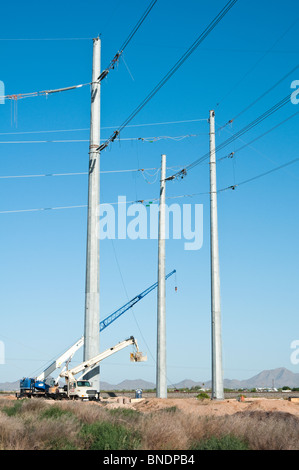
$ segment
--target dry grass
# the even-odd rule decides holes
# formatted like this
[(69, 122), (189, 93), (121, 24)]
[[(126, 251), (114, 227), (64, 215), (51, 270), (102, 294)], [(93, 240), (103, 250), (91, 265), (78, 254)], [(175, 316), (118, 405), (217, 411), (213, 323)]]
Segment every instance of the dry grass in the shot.
[[(223, 416), (198, 416), (194, 414), (188, 414), (174, 407), (149, 413), (143, 413), (128, 409), (119, 408), (111, 410), (97, 404), (70, 402), (50, 402), (32, 399), (28, 400), (14, 401), (0, 400), (0, 450), (83, 449), (93, 445), (103, 445), (107, 448), (111, 445), (123, 445), (118, 442), (111, 444), (108, 431), (105, 443), (99, 437), (100, 430), (108, 429), (117, 430), (117, 426), (123, 430), (121, 436), (125, 436), (127, 448), (132, 448), (148, 450), (185, 450), (197, 447), (201, 442), (214, 438), (219, 439), (229, 436), (233, 436), (245, 443), (251, 450), (299, 450), (299, 418), (288, 413), (273, 411), (245, 411)], [(88, 438), (86, 441), (86, 430), (88, 430)], [(114, 438), (118, 436), (116, 431)]]

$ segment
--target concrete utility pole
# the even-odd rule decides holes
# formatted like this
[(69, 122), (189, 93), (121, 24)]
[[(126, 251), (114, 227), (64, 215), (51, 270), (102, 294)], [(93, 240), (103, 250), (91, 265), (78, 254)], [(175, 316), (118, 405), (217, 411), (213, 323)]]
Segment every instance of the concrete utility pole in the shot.
[(159, 216), (158, 256), (158, 283), (157, 306), (157, 360), (156, 383), (156, 396), (159, 398), (167, 398), (166, 358), (166, 307), (165, 270), (165, 196), (166, 184), (165, 180), (166, 176), (166, 155), (162, 155), (161, 160), (161, 172), (160, 193)]
[(223, 380), (222, 357), (222, 345), (221, 322), (220, 291), (219, 249), (218, 246), (218, 228), (217, 205), (216, 165), (215, 138), (215, 112), (210, 110), (210, 117), (209, 121), (210, 125), (210, 221), (211, 253), (211, 304), (212, 338), (212, 399), (224, 400)]
[[(89, 158), (89, 175), (88, 198), (87, 250), (86, 253), (86, 279), (85, 302), (84, 352), (84, 361), (85, 361), (99, 354), (99, 334), (100, 312), (99, 283), (99, 241), (97, 231), (99, 199), (100, 180), (99, 176), (100, 168), (100, 154), (98, 150), (100, 143), (100, 82), (96, 81), (100, 73), (101, 63), (101, 41), (98, 37), (93, 40), (93, 56), (92, 75), (91, 98), (90, 133)], [(99, 367), (96, 367), (88, 374), (83, 378), (91, 380), (93, 388), (99, 391), (100, 387)]]

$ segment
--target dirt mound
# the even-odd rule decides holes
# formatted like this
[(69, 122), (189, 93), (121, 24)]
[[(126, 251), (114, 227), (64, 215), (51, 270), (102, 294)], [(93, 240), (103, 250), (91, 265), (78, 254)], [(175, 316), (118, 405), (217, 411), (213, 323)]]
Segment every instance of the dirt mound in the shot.
[(144, 413), (150, 413), (161, 410), (174, 407), (186, 413), (195, 414), (199, 416), (219, 416), (228, 415), (245, 412), (247, 413), (259, 411), (274, 413), (274, 412), (291, 414), (299, 418), (299, 404), (281, 399), (269, 399), (265, 398), (251, 399), (246, 399), (242, 402), (232, 399), (220, 401), (203, 400), (199, 400), (195, 398), (177, 399), (166, 399), (153, 398), (149, 399), (143, 399), (137, 402), (128, 404), (123, 406), (129, 407)]

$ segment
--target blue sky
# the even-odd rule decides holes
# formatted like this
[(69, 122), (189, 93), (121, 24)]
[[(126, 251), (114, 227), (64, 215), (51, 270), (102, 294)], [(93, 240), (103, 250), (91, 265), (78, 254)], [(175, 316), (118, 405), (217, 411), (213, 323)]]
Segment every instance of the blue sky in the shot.
[[(299, 69), (227, 127), (219, 129), (293, 69), (298, 64), (298, 6), (296, 1), (266, 2), (239, 0), (225, 18), (121, 134), (121, 138), (196, 135), (177, 142), (165, 139), (150, 143), (133, 140), (114, 142), (101, 156), (102, 171), (159, 167), (162, 152), (167, 154), (167, 167), (181, 167), (204, 155), (209, 150), (208, 119), (210, 108), (216, 111), (217, 145), (242, 128), (291, 92), (291, 82), (299, 79)], [(298, 373), (298, 367), (290, 362), (290, 343), (299, 338), (298, 319), (298, 196), (299, 164), (293, 165), (218, 196), (219, 235), (224, 377), (244, 379), (264, 370), (283, 366)], [(82, 335), (84, 323), (86, 208), (0, 214), (1, 271), (0, 339), (5, 345), (5, 364), (0, 366), (0, 382), (13, 381), (41, 370), (53, 358)], [(25, 93), (91, 82), (92, 38), (101, 33), (103, 68), (107, 66), (150, 2), (129, 1), (125, 2), (52, 2), (50, 7), (35, 1), (1, 5), (0, 78), (7, 94)], [(108, 138), (154, 87), (195, 40), (226, 3), (222, 0), (207, 2), (191, 0), (176, 2), (159, 0), (126, 49), (118, 66), (101, 84), (101, 138)], [(188, 378), (205, 381), (211, 378), (209, 220), (209, 196), (203, 195), (191, 198), (173, 199), (175, 203), (203, 204), (204, 221), (203, 246), (199, 251), (185, 251), (183, 240), (169, 240), (166, 245), (166, 271), (177, 270), (177, 293), (174, 276), (167, 281), (167, 374), (169, 384)], [(50, 140), (89, 140), (90, 90), (87, 86), (74, 91), (19, 100), (15, 110), (8, 99), (0, 108), (0, 142)], [(157, 280), (157, 240), (105, 240), (100, 243), (101, 271), (101, 319)], [(132, 335), (136, 336), (141, 348), (148, 356), (148, 363), (130, 364), (127, 349), (101, 364), (102, 380), (112, 383), (137, 377), (155, 382), (156, 331), (156, 295), (155, 291), (101, 334), (101, 351)], [(86, 172), (88, 167), (88, 142), (48, 143), (0, 143), (0, 176)], [(217, 167), (218, 190), (274, 168), (298, 157), (298, 115), (236, 154), (235, 158), (223, 160)], [(0, 211), (82, 205), (87, 203), (87, 175), (76, 176), (0, 179)], [(114, 202), (120, 194), (132, 200), (158, 198), (160, 184), (150, 175), (147, 182), (140, 172), (101, 175), (101, 202)], [(205, 162), (189, 172), (186, 178), (167, 183), (167, 197), (209, 191), (209, 165)], [(299, 106), (290, 103), (218, 154), (220, 158), (248, 143), (299, 110)], [(146, 125), (177, 121), (190, 121), (176, 124)]]

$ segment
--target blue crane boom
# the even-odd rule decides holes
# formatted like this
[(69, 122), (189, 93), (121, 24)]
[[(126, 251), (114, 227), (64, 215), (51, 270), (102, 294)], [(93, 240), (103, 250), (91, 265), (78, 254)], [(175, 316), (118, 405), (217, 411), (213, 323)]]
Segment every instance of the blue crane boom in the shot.
[[(100, 331), (102, 331), (103, 330), (133, 306), (148, 294), (158, 286), (158, 282), (156, 282), (138, 295), (136, 296), (128, 302), (123, 306), (117, 310), (100, 322)], [(176, 273), (176, 270), (171, 271), (173, 272), (168, 273), (165, 277), (166, 280), (175, 273)]]
[[(61, 368), (63, 363), (68, 363), (72, 358), (76, 351), (82, 347), (84, 343), (84, 335), (78, 341), (69, 348), (43, 371), (37, 378), (23, 378), (20, 382), (20, 389), (21, 391), (20, 396), (33, 396), (37, 394), (45, 393), (48, 388), (49, 390), (49, 385), (46, 384), (46, 380), (49, 375), (57, 369)], [(120, 308), (108, 316), (102, 321), (100, 323), (100, 331), (104, 330), (108, 326), (127, 311), (152, 291), (158, 286), (158, 281), (136, 296)], [(176, 272), (176, 269), (164, 276), (166, 280)]]

